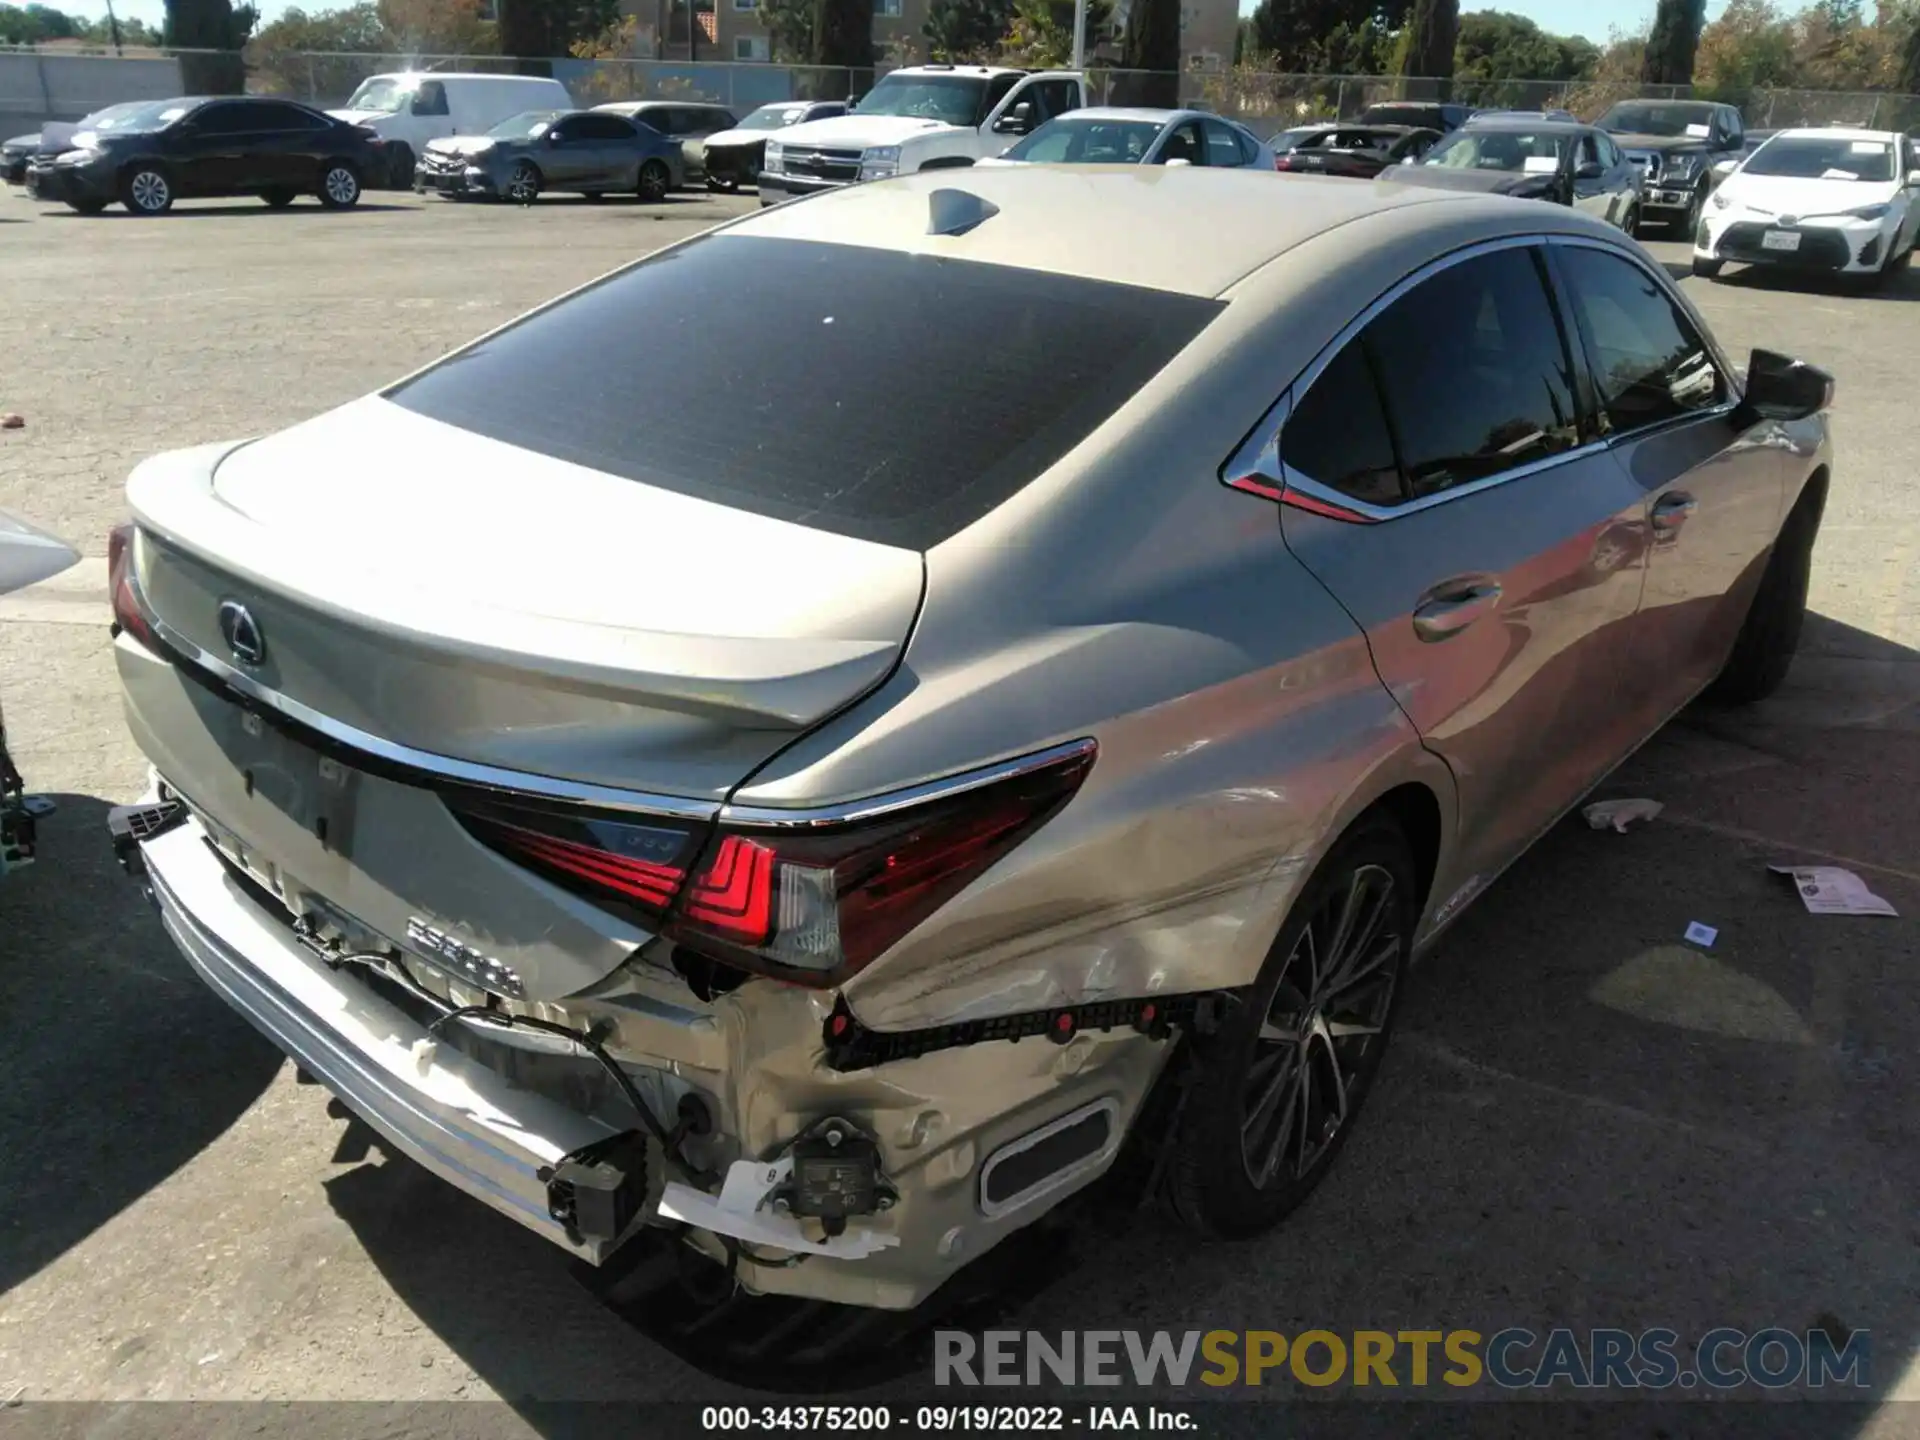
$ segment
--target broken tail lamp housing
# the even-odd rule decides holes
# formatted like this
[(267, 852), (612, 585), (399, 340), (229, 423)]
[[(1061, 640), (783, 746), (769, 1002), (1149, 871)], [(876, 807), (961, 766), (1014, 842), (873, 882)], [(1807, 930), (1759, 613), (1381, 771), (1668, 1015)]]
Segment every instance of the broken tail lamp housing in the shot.
[(764, 811), (698, 828), (673, 820), (591, 814), (493, 797), (447, 798), (462, 824), (483, 844), (555, 883), (663, 934), (683, 948), (719, 964), (820, 988), (837, 985), (868, 964), (1058, 813), (1078, 790), (1095, 760), (1096, 744), (1089, 738), (891, 799), (882, 796), (828, 819), (804, 814), (775, 824)]

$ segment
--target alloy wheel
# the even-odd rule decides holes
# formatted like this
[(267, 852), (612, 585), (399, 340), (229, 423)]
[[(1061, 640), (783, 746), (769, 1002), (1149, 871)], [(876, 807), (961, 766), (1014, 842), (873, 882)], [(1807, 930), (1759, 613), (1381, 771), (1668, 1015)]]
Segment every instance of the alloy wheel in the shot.
[(352, 171), (344, 165), (331, 167), (324, 177), (323, 188), (326, 196), (333, 204), (344, 207), (354, 204), (359, 197), (360, 189), (359, 181)]
[(145, 213), (156, 214), (168, 209), (171, 199), (170, 188), (165, 177), (157, 171), (143, 170), (132, 177), (129, 188), (129, 193), (137, 209)]
[(530, 204), (537, 198), (540, 187), (538, 174), (528, 165), (523, 163), (516, 166), (509, 179), (507, 190), (508, 197), (515, 202), (524, 205)]
[(638, 195), (644, 202), (653, 203), (663, 200), (669, 188), (671, 177), (665, 165), (657, 161), (647, 161), (639, 171)]
[(1329, 895), (1303, 929), (1286, 960), (1270, 1006), (1260, 1027), (1242, 1101), (1240, 1133), (1242, 1162), (1256, 1191), (1296, 1183), (1327, 1155), (1356, 1106), (1356, 1097), (1379, 1055), (1398, 980), (1402, 938), (1394, 875), (1381, 865), (1357, 866)]

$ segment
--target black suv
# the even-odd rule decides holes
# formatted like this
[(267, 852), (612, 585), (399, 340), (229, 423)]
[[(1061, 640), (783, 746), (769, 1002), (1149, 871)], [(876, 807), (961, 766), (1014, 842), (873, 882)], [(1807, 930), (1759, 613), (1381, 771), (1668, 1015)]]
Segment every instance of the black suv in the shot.
[(1712, 185), (1712, 167), (1721, 160), (1741, 157), (1745, 144), (1744, 122), (1737, 107), (1713, 102), (1678, 100), (1626, 100), (1614, 105), (1594, 123), (1611, 134), (1642, 177), (1641, 215), (1643, 223), (1664, 223), (1690, 239), (1699, 228), (1701, 212)]
[(220, 97), (165, 100), (123, 107), (73, 136), (73, 147), (56, 156), (34, 158), (25, 176), (28, 190), (38, 199), (63, 202), (81, 213), (96, 214), (117, 200), (135, 215), (160, 215), (181, 198), (256, 195), (278, 209), (302, 195), (313, 195), (327, 208), (342, 209), (358, 203), (363, 177), (382, 174), (380, 141), (372, 132), (297, 103), (262, 97)]

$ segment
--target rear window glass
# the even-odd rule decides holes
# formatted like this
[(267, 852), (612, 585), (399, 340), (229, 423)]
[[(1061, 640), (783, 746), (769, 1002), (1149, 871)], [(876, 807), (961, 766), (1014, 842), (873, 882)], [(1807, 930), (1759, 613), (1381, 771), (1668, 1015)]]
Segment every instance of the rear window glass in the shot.
[(694, 497), (875, 542), (923, 550), (978, 519), (1031, 481), (1111, 414), (1219, 312), (1219, 301), (1009, 267), (828, 243), (718, 235), (647, 260), (470, 347), (386, 394), (405, 409), (523, 448)]

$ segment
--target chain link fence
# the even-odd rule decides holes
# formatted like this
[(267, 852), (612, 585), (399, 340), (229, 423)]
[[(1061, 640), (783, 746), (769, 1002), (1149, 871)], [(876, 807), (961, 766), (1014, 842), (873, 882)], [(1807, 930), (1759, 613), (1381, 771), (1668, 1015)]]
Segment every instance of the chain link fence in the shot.
[[(544, 74), (563, 81), (576, 102), (586, 105), (621, 99), (684, 99), (721, 103), (742, 113), (772, 101), (858, 96), (888, 67), (863, 70), (764, 63), (560, 58), (528, 62), (487, 55), (342, 54), (278, 49), (255, 41), (245, 50), (249, 91), (298, 99), (325, 108), (340, 108), (368, 76), (403, 70)], [(1617, 100), (1691, 98), (1689, 88), (1567, 80), (1423, 80), (1398, 77), (1284, 74), (1225, 68), (1182, 72), (1176, 79), (1179, 103), (1242, 120), (1262, 135), (1314, 121), (1355, 118), (1368, 106), (1385, 100), (1447, 100), (1472, 106), (1520, 109), (1560, 108), (1591, 120)], [(120, 100), (170, 97), (182, 92), (177, 52), (88, 53), (0, 47), (0, 117), (12, 116), (21, 128), (50, 119), (71, 119)], [(1740, 106), (1752, 129), (1843, 123), (1882, 130), (1920, 128), (1920, 97), (1874, 92), (1757, 89), (1740, 96), (1711, 96)], [(1087, 72), (1093, 103), (1119, 103), (1139, 93), (1143, 72), (1096, 68)]]

